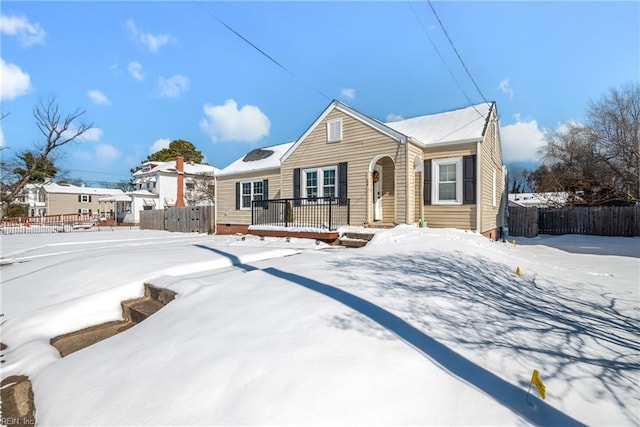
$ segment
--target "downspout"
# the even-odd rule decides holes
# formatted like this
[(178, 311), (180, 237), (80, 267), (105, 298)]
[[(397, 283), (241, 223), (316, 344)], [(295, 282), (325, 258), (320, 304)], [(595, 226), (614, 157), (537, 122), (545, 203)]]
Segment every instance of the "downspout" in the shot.
[(213, 228), (213, 234), (217, 235), (217, 227), (218, 211), (218, 207), (217, 198), (218, 192), (217, 177), (214, 172), (214, 207)]
[[(410, 199), (409, 194), (413, 194), (413, 192), (410, 193), (410, 174), (409, 151), (409, 141), (406, 139), (405, 144), (406, 149), (405, 150), (405, 219), (404, 224), (410, 224), (410, 220), (411, 216), (409, 215), (410, 203)], [(411, 167), (415, 165), (411, 162)], [(415, 217), (415, 213), (413, 216)], [(414, 186), (415, 189), (415, 183)]]
[(478, 139), (476, 148), (477, 156), (477, 165), (476, 188), (476, 231), (480, 234), (482, 229), (481, 225), (482, 211), (482, 146), (482, 141)]

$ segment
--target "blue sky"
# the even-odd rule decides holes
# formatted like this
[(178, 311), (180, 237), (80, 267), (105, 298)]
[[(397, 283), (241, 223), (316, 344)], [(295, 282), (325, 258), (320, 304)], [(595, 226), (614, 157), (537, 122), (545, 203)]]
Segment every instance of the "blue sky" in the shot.
[[(1, 97), (3, 114), (1, 138), (5, 156), (31, 147), (41, 139), (31, 112), (40, 101), (55, 95), (63, 112), (84, 109), (86, 120), (96, 126), (81, 143), (69, 146), (55, 163), (70, 176), (90, 181), (117, 181), (129, 179), (129, 169), (173, 139), (187, 139), (205, 154), (207, 162), (221, 169), (252, 148), (292, 141), (298, 138), (334, 98), (382, 121), (446, 111), (486, 100), (497, 101), (505, 163), (535, 162), (543, 132), (569, 120), (582, 121), (588, 101), (600, 98), (611, 88), (640, 81), (640, 2), (432, 2), (434, 8), (480, 91), (466, 73), (427, 2), (24, 2), (2, 1), (1, 15)], [(274, 63), (219, 22), (231, 27), (278, 63)]]

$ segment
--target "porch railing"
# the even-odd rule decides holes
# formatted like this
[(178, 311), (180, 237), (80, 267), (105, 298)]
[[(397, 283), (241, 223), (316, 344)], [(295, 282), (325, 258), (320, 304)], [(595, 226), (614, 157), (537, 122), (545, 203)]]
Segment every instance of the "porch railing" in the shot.
[(267, 228), (295, 228), (299, 231), (335, 231), (340, 226), (349, 225), (350, 215), (350, 199), (346, 198), (324, 197), (316, 198), (295, 198), (264, 200), (253, 201), (251, 211), (251, 223), (253, 227)]

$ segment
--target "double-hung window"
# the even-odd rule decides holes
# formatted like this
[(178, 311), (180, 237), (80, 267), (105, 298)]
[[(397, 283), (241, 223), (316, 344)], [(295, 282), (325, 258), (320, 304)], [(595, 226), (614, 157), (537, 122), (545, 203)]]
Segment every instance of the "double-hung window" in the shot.
[(303, 181), (302, 186), (303, 192), (302, 197), (308, 199), (313, 199), (325, 197), (337, 197), (337, 166), (331, 166), (329, 167), (306, 169), (302, 171), (302, 175)]
[(251, 209), (251, 202), (258, 200), (264, 200), (264, 181), (260, 180), (260, 181), (245, 182), (241, 183), (241, 209)]
[(447, 158), (445, 159), (433, 159), (433, 204), (462, 204), (462, 158)]
[(90, 201), (90, 196), (85, 194), (81, 194), (83, 195), (80, 195), (80, 202), (83, 203), (89, 203)]

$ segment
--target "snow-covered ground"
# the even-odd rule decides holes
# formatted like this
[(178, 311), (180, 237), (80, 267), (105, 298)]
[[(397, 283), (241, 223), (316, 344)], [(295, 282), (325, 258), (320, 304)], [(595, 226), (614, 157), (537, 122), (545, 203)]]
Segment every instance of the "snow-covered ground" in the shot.
[[(1, 375), (28, 374), (33, 383), (38, 425), (416, 425), (640, 425), (640, 239), (587, 236), (544, 236), (500, 243), (469, 232), (401, 226), (380, 233), (363, 249), (333, 248), (308, 240), (186, 234), (133, 230), (2, 236), (2, 342), (8, 344)], [(142, 295), (144, 281), (177, 291), (178, 298), (144, 322), (118, 335), (61, 359), (49, 342), (50, 337), (121, 317), (120, 301)], [(546, 388), (546, 401), (539, 399), (534, 388), (527, 394), (533, 369), (538, 369)]]

